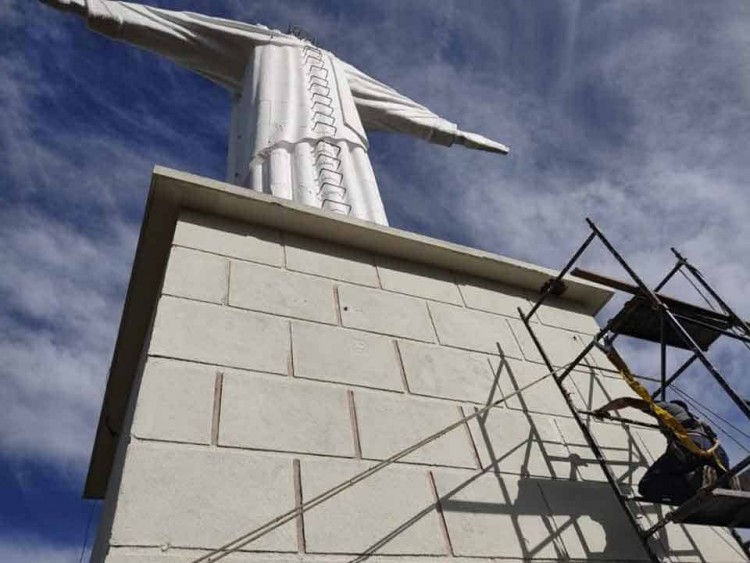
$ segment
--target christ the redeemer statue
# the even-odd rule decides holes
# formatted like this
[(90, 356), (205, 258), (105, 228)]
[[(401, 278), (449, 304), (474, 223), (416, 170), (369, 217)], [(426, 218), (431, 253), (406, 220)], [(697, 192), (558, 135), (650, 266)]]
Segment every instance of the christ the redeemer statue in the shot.
[(178, 12), (118, 1), (98, 0), (41, 0), (54, 7), (86, 17), (90, 29), (162, 55), (228, 89), (232, 97), (232, 113), (227, 170), (228, 182), (325, 210), (387, 225), (387, 220), (368, 154), (367, 129), (405, 133), (446, 146), (456, 143), (471, 148), (506, 154), (508, 148), (481, 136), (459, 130), (457, 126), (306, 40), (262, 26), (186, 12)]

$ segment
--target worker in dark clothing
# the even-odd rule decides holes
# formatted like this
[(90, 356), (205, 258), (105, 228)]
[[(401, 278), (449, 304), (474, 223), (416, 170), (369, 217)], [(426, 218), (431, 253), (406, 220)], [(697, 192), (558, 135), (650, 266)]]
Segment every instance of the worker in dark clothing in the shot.
[[(673, 433), (651, 410), (647, 402), (639, 398), (629, 397), (622, 397), (613, 400), (593, 412), (594, 416), (603, 417), (610, 411), (631, 407), (657, 418), (661, 430), (667, 439), (667, 448), (664, 454), (651, 465), (639, 483), (639, 494), (648, 501), (669, 501), (679, 504), (689, 499), (702, 487), (713, 483), (729, 466), (728, 456), (717, 440), (716, 435), (709, 426), (690, 413), (686, 404), (682, 401), (660, 402), (654, 403), (670, 414), (684, 427), (693, 443), (702, 450), (715, 452), (714, 456), (703, 457), (691, 452), (675, 437)], [(731, 483), (731, 487), (740, 488)]]

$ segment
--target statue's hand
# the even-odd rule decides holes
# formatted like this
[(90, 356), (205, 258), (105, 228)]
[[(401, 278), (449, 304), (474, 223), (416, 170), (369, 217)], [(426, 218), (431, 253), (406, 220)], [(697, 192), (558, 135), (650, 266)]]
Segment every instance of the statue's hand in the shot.
[(79, 15), (87, 15), (87, 9), (86, 0), (39, 0), (43, 3), (61, 11), (75, 13)]
[(491, 140), (481, 135), (464, 131), (458, 130), (453, 141), (468, 148), (503, 154), (507, 154), (509, 150), (506, 146)]

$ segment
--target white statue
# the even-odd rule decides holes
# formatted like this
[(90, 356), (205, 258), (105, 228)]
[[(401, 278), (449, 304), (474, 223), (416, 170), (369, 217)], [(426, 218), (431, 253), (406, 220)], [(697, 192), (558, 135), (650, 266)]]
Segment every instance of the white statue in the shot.
[(262, 26), (186, 12), (177, 12), (124, 2), (104, 0), (41, 0), (54, 7), (86, 17), (90, 29), (160, 54), (227, 88), (232, 96), (232, 114), (227, 171), (228, 182), (323, 209), (387, 225), (387, 220), (368, 155), (368, 141), (364, 129), (407, 133), (431, 142), (449, 146), (455, 143), (471, 148), (507, 154), (507, 147), (478, 135), (461, 131), (458, 127), (308, 41)]

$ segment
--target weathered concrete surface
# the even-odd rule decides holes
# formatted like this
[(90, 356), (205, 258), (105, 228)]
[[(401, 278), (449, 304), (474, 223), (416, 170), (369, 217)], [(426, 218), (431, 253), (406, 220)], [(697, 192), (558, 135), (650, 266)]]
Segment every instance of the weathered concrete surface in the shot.
[(417, 299), (377, 290), (352, 286), (341, 286), (339, 290), (339, 299), (343, 325), (347, 327), (429, 342), (435, 341), (435, 336), (425, 302)]
[[(556, 367), (565, 366), (575, 359), (592, 338), (590, 336), (548, 326), (534, 326), (534, 332), (542, 344), (551, 363)], [(510, 325), (523, 353), (525, 359), (538, 363), (545, 363), (527, 329), (520, 320), (509, 320)], [(603, 353), (595, 348), (582, 360), (581, 366), (590, 365), (605, 369), (613, 369)]]
[(224, 219), (214, 216), (183, 211), (176, 227), (173, 241), (175, 245), (183, 246), (241, 259), (263, 263), (276, 266), (281, 266), (283, 262), (283, 249), (280, 242), (280, 235), (278, 231), (252, 225), (245, 223)]
[(338, 456), (354, 456), (354, 442), (346, 393), (343, 389), (319, 384), (300, 382), (278, 377), (233, 372), (224, 374), (219, 433), (219, 445)]
[[(492, 358), (491, 362), (497, 381), (504, 397), (532, 385), (509, 399), (505, 403), (507, 407), (532, 412), (550, 414), (561, 416), (572, 416), (571, 411), (552, 376), (548, 376), (549, 370), (543, 365), (511, 359)], [(547, 376), (541, 382), (530, 385), (536, 381)]]
[[(165, 553), (153, 548), (114, 548), (107, 559), (107, 563), (192, 563), (207, 552), (196, 550), (172, 550)], [(255, 553), (240, 552), (229, 555), (220, 561), (227, 563), (351, 563), (354, 557), (344, 554), (307, 554)], [(373, 555), (366, 558), (367, 563), (446, 563), (446, 556)], [(478, 558), (452, 557), (449, 561), (453, 563), (498, 563), (490, 558)], [(501, 563), (522, 563), (521, 559), (503, 559)]]
[(332, 324), (337, 324), (337, 319), (332, 282), (321, 278), (253, 264), (234, 261), (231, 265), (230, 275), (229, 304), (237, 307), (279, 315)]
[(258, 315), (251, 312), (165, 296), (160, 300), (154, 325), (153, 339), (149, 350), (149, 354), (246, 369), (283, 373), (287, 373), (290, 343), (288, 322), (279, 318)]
[(430, 303), (429, 307), (435, 326), (440, 344), (448, 346), (492, 354), (499, 354), (501, 349), (508, 357), (521, 358), (521, 352), (507, 323), (507, 319), (501, 316), (466, 309), (454, 306), (437, 303)]
[[(517, 315), (516, 306), (528, 307), (535, 294), (432, 266), (419, 266), (370, 250), (347, 250), (332, 243), (188, 214), (189, 222), (180, 223), (162, 291), (178, 295), (161, 298), (133, 425), (120, 427), (129, 444), (109, 560), (121, 563), (194, 560), (204, 547), (216, 547), (303, 501), (460, 418), (461, 414), (509, 394), (547, 372)], [(272, 536), (227, 560), (250, 563), (351, 563), (359, 554), (377, 552), (370, 563), (423, 563), (449, 559), (458, 563), (489, 563), (581, 557), (617, 561), (644, 558), (626, 537), (630, 529), (609, 489), (557, 386), (549, 378), (481, 419), (462, 424), (440, 440), (316, 508)], [(646, 466), (662, 453), (665, 442), (658, 432), (593, 421), (591, 425), (625, 490), (633, 489)], [(595, 326), (592, 319), (563, 303), (552, 302), (532, 322), (557, 363), (581, 348)], [(614, 372), (597, 370), (574, 372), (565, 383), (577, 406), (589, 408), (618, 394), (631, 394)], [(738, 561), (733, 550), (723, 551), (715, 532), (696, 531), (704, 546), (670, 526), (669, 533), (683, 560), (698, 560), (702, 551), (721, 561)], [(440, 493), (443, 516), (436, 510), (433, 481)], [(236, 199), (211, 209), (235, 210)]]
[[(263, 457), (249, 453), (197, 447), (130, 443), (111, 540), (112, 545), (211, 547), (227, 542), (262, 524), (277, 514), (294, 508), (293, 470), (291, 460)], [(247, 548), (253, 550), (297, 551), (294, 524), (283, 526)]]
[(649, 561), (648, 556), (643, 549), (638, 538), (618, 504), (610, 487), (606, 484), (589, 484), (558, 480), (539, 482), (546, 504), (551, 512), (554, 523), (567, 554), (572, 558), (587, 560), (628, 561)]
[(518, 309), (519, 307), (527, 313), (533, 304), (535, 297), (532, 293), (507, 286), (507, 285), (495, 283), (484, 280), (464, 280), (459, 287), (465, 303), (467, 307), (519, 319)]
[(153, 358), (146, 364), (140, 389), (133, 427), (133, 434), (139, 438), (208, 444), (210, 440), (216, 370), (212, 367), (191, 363)]
[(441, 270), (407, 262), (381, 258), (376, 264), (383, 289), (438, 301), (461, 305), (462, 299), (453, 275)]
[[(577, 408), (585, 410), (592, 410), (606, 403), (615, 398), (625, 396), (637, 397), (627, 383), (617, 374), (613, 372), (591, 367), (581, 366), (570, 374), (566, 387), (571, 391), (571, 395)], [(615, 411), (609, 414), (615, 417), (620, 416), (653, 424), (656, 420), (651, 416), (636, 409), (625, 409), (619, 413)]]
[(223, 257), (203, 252), (185, 248), (175, 247), (170, 256), (164, 280), (163, 293), (193, 299), (218, 303), (225, 302), (227, 297), (229, 260)]
[(460, 401), (468, 401), (483, 404), (492, 398), (499, 398), (492, 370), (488, 356), (481, 354), (432, 345), (406, 341), (400, 341), (399, 347), (406, 377), (410, 391), (415, 394), (438, 397)]
[(470, 422), (470, 428), (483, 467), (497, 472), (534, 477), (567, 479), (576, 477), (576, 463), (571, 457), (554, 417), (532, 414), (515, 410), (496, 408)]
[(511, 476), (487, 473), (435, 470), (435, 478), (454, 552), (458, 555), (469, 556), (515, 557), (527, 559), (551, 558), (558, 559), (562, 552), (555, 538), (556, 533), (543, 497), (535, 481)]
[[(424, 555), (441, 555), (447, 553), (426, 470), (422, 468), (406, 468), (401, 466), (386, 469), (361, 484), (344, 492), (306, 515), (305, 526), (307, 549), (308, 553), (378, 553)], [(354, 461), (314, 460), (302, 460), (301, 465), (303, 495), (310, 498), (366, 469), (369, 464)]]
[[(608, 422), (599, 422), (591, 418), (586, 425), (594, 436), (608, 462), (608, 466), (622, 487), (627, 491), (635, 492), (639, 481), (651, 461), (649, 453), (636, 430), (626, 425)], [(570, 454), (576, 458), (578, 474), (582, 480), (605, 482), (606, 478), (578, 426), (572, 419), (556, 419)]]
[[(195, 550), (180, 550), (180, 553), (171, 552), (163, 553), (153, 548), (115, 548), (107, 559), (107, 563), (192, 563), (206, 552)], [(352, 555), (336, 554), (285, 554), (243, 553), (232, 553), (221, 561), (228, 563), (351, 563), (353, 559)], [(448, 560), (443, 556), (423, 556), (373, 555), (366, 558), (367, 563), (444, 563)], [(490, 558), (475, 558), (453, 557), (449, 560), (453, 563), (498, 563)], [(501, 563), (522, 563), (521, 559), (503, 559)]]
[(600, 328), (594, 318), (590, 315), (585, 313), (579, 305), (562, 302), (559, 298), (548, 297), (543, 304), (537, 311), (536, 315), (538, 320), (544, 324), (577, 332), (587, 335), (593, 335), (597, 333)]
[[(362, 456), (368, 459), (385, 459), (460, 420), (462, 415), (456, 406), (435, 401), (406, 398), (390, 394), (356, 391), (354, 396), (361, 440)], [(407, 461), (435, 465), (476, 468), (476, 463), (470, 439), (465, 428), (457, 428), (403, 459)]]
[(395, 348), (392, 340), (382, 336), (313, 324), (294, 322), (292, 326), (292, 333), (295, 376), (390, 390), (402, 390), (403, 386)]
[(286, 265), (288, 269), (357, 284), (378, 287), (378, 276), (374, 265), (372, 256), (366, 253), (349, 248), (307, 238), (285, 234)]

